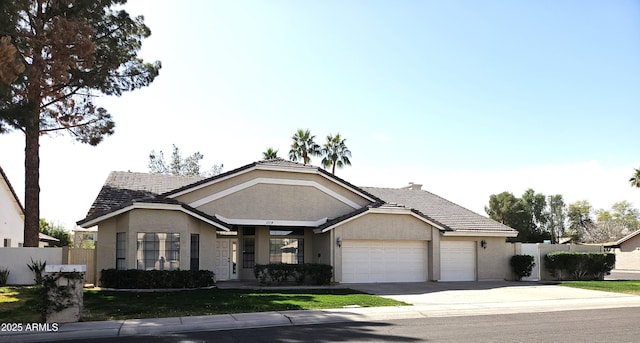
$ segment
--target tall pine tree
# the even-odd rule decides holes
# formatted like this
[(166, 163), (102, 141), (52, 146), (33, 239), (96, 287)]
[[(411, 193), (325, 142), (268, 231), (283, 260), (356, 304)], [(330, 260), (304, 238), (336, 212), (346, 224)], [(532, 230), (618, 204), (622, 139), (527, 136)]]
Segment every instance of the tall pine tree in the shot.
[(102, 0), (86, 1), (64, 0), (15, 0), (0, 2), (0, 36), (10, 37), (26, 69), (0, 97), (0, 132), (12, 128), (22, 131), (25, 135), (25, 216), (24, 247), (38, 247), (39, 207), (39, 139), (41, 135), (53, 132), (65, 131), (80, 142), (95, 145), (114, 132), (114, 122), (107, 110), (94, 104), (94, 95), (120, 95), (124, 92), (147, 86), (157, 77), (161, 65), (159, 61), (148, 63), (137, 57), (143, 40), (151, 34), (142, 17), (133, 18), (121, 8), (127, 0)]

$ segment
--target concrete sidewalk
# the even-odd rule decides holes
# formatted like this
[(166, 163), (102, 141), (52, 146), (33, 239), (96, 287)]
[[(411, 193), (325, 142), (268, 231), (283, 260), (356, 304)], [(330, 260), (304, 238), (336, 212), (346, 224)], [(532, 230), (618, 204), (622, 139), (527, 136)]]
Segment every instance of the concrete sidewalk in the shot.
[[(208, 316), (141, 319), (60, 324), (58, 332), (0, 332), (0, 342), (37, 342), (108, 337), (129, 336), (200, 331), (207, 331), (315, 324), (354, 321), (382, 321), (396, 319), (463, 316), (541, 312), (628, 307), (640, 307), (640, 296), (586, 290), (550, 285), (537, 285), (515, 286), (499, 282), (493, 288), (481, 283), (467, 283), (464, 289), (420, 292), (421, 284), (403, 285), (412, 290), (412, 294), (388, 294), (383, 296), (412, 303), (413, 306), (332, 309), (326, 310), (270, 312), (216, 315)], [(378, 284), (377, 288), (384, 289), (393, 285)], [(442, 284), (435, 286), (422, 284), (422, 287), (445, 287)], [(476, 290), (471, 284), (476, 284)]]

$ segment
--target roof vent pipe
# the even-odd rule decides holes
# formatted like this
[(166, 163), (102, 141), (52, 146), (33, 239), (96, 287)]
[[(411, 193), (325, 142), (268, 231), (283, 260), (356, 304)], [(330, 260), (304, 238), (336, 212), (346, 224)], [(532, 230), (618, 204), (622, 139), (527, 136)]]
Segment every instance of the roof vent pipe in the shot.
[(402, 189), (415, 190), (421, 190), (423, 185), (422, 184), (418, 184), (411, 182), (409, 182), (409, 185), (404, 187), (402, 187)]

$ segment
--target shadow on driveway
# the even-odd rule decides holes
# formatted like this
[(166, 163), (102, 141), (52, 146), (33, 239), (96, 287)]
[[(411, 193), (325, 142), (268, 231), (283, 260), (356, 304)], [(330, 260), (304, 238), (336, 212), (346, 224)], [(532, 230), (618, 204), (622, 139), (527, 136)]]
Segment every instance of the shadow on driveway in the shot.
[(545, 283), (521, 281), (523, 282), (507, 281), (480, 281), (478, 282), (430, 282), (408, 283), (374, 283), (342, 284), (342, 286), (368, 293), (378, 295), (414, 295), (456, 290), (486, 290), (497, 289), (507, 287), (530, 286), (544, 285)]

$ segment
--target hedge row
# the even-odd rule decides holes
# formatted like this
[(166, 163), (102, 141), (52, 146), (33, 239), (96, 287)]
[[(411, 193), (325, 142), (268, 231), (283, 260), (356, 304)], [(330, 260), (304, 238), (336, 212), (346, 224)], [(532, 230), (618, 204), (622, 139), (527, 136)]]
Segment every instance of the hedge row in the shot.
[(615, 255), (612, 253), (586, 252), (551, 252), (546, 255), (544, 259), (546, 268), (552, 275), (560, 280), (603, 280), (605, 275), (608, 275), (615, 265)]
[(286, 264), (280, 263), (278, 264), (268, 264), (264, 265), (256, 264), (254, 268), (254, 274), (257, 280), (262, 284), (282, 284), (283, 282), (294, 281), (298, 284), (303, 284), (305, 283), (317, 285), (325, 285), (330, 283), (332, 276), (332, 266), (324, 264), (311, 263), (301, 264)]
[(178, 288), (195, 288), (213, 286), (215, 283), (213, 271), (203, 270), (196, 271), (184, 270), (139, 270), (133, 269), (125, 270), (107, 269), (101, 271), (101, 277), (100, 279), (102, 287), (121, 289), (155, 289)]

